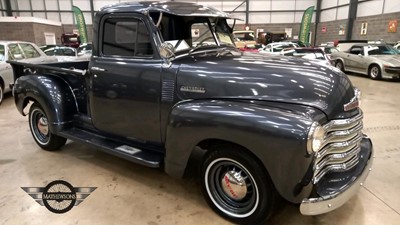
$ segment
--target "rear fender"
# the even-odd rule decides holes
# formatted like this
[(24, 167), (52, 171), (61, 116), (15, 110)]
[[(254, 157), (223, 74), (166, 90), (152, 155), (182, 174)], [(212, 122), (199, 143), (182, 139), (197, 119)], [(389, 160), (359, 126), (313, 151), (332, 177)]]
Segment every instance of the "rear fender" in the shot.
[(13, 89), (14, 98), (18, 111), (25, 116), (24, 109), (30, 101), (38, 102), (43, 108), (47, 115), (50, 126), (50, 130), (55, 133), (61, 130), (71, 123), (73, 119), (73, 115), (77, 112), (77, 107), (75, 97), (68, 83), (61, 78), (56, 76), (42, 75), (28, 75), (19, 77), (15, 82)]
[[(194, 149), (198, 149), (197, 145), (205, 140), (218, 140), (233, 143), (243, 147), (248, 150), (262, 162), (271, 177), (274, 184), (280, 194), (288, 200), (300, 203), (302, 198), (307, 196), (311, 190), (309, 182), (298, 190), (299, 182), (303, 181), (308, 173), (313, 157), (307, 156), (306, 145), (308, 132), (313, 120), (304, 113), (277, 108), (252, 104), (248, 102), (240, 102), (208, 100), (199, 101), (188, 101), (177, 104), (171, 112), (167, 129), (166, 147), (165, 170), (169, 174), (178, 178), (183, 176), (190, 157)], [(307, 191), (303, 188), (308, 184)]]

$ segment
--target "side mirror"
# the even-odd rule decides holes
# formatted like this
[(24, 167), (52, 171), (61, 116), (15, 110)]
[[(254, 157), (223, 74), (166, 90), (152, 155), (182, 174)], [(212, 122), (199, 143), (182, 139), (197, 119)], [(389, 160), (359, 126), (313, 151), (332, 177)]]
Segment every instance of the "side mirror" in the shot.
[(171, 43), (167, 43), (165, 42), (163, 43), (162, 43), (159, 49), (160, 55), (162, 58), (166, 59), (170, 59), (174, 57), (175, 57), (174, 51), (174, 47)]

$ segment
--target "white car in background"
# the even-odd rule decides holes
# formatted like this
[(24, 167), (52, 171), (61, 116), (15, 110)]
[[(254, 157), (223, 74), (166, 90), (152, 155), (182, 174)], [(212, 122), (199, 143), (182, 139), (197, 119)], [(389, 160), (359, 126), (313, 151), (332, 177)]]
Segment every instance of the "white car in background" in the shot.
[(61, 46), (57, 46), (55, 47), (49, 48), (45, 50), (44, 51), (45, 54), (49, 56), (55, 56), (59, 62), (64, 62), (83, 61), (87, 61), (90, 59), (91, 53), (90, 54), (86, 54), (84, 53), (80, 54), (78, 53), (78, 49), (71, 47)]
[(2, 101), (5, 93), (6, 93), (12, 90), (8, 87), (13, 81), (13, 71), (11, 65), (6, 61), (19, 61), (40, 64), (40, 63), (55, 62), (58, 60), (54, 57), (49, 57), (45, 55), (43, 51), (39, 49), (37, 45), (33, 43), (17, 41), (0, 41), (0, 104)]
[(298, 48), (299, 46), (298, 44), (290, 42), (274, 42), (267, 45), (258, 51), (261, 53), (276, 54), (280, 54), (283, 49), (292, 48)]
[(321, 65), (328, 66), (332, 66), (332, 64), (330, 60), (321, 48), (305, 47), (300, 47), (298, 48), (291, 48), (282, 50), (280, 54), (285, 56), (296, 57), (306, 59), (311, 62)]

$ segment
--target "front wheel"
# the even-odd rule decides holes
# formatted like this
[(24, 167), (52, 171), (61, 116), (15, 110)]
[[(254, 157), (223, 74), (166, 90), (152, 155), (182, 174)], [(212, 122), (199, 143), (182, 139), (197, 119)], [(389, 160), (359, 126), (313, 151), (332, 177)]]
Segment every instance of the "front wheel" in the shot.
[(369, 69), (369, 77), (374, 80), (378, 80), (381, 79), (381, 70), (379, 66), (377, 65), (372, 65)]
[(202, 190), (207, 202), (214, 211), (223, 217), (233, 222), (241, 224), (257, 224), (267, 220), (273, 210), (277, 198), (277, 194), (269, 176), (263, 166), (252, 156), (243, 149), (232, 146), (224, 146), (212, 151), (206, 158), (203, 164), (202, 171)]
[(50, 132), (47, 116), (43, 109), (38, 103), (34, 103), (30, 108), (29, 113), (29, 123), (31, 132), (33, 137), (35, 141), (41, 148), (45, 150), (52, 151), (57, 150), (65, 144), (67, 139), (54, 134)]

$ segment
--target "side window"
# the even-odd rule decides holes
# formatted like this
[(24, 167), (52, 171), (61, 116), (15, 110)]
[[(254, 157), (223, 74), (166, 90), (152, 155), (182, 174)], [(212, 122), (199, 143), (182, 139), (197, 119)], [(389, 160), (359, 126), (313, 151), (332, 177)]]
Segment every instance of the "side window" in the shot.
[(360, 47), (353, 47), (355, 48), (351, 48), (350, 52), (351, 54), (355, 54), (356, 55), (361, 54), (362, 50)]
[(22, 49), (26, 58), (33, 58), (40, 57), (40, 54), (31, 44), (21, 43), (20, 46)]
[(19, 46), (17, 45), (19, 44), (10, 44), (8, 45), (9, 51), (10, 59), (15, 60), (25, 59), (24, 58), (24, 56)]
[(102, 51), (103, 55), (113, 56), (136, 57), (140, 58), (145, 57), (149, 57), (153, 56), (153, 49), (150, 40), (150, 36), (144, 23), (138, 19), (128, 18), (124, 19), (118, 18), (112, 18), (106, 20), (104, 24), (103, 37), (103, 42)]

